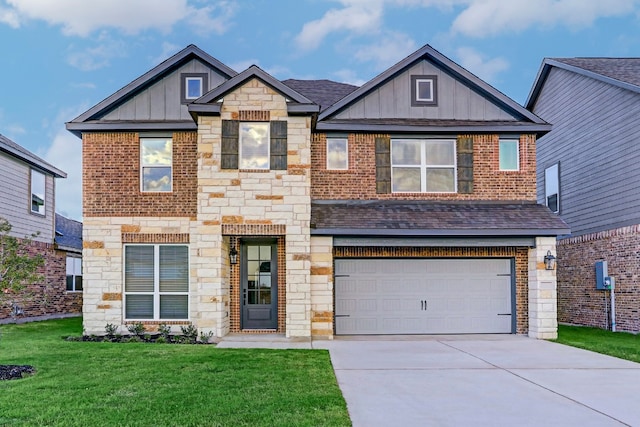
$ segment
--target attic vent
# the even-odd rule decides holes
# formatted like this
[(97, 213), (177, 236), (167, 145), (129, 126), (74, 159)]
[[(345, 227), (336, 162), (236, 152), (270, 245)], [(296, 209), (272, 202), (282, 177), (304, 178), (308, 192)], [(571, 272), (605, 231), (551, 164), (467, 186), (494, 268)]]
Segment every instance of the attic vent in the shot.
[(240, 110), (239, 113), (239, 121), (270, 121), (270, 111), (248, 110)]

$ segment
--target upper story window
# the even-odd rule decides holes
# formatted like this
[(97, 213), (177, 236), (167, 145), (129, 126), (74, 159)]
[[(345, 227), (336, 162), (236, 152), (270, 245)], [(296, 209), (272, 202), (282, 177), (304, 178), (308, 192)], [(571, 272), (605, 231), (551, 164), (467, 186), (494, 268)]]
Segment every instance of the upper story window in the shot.
[(457, 192), (456, 171), (456, 140), (429, 139), (425, 140), (413, 139), (393, 139), (391, 143), (391, 188), (393, 192), (453, 193)]
[(502, 171), (519, 171), (519, 141), (515, 139), (501, 139), (499, 142), (499, 169)]
[(188, 245), (125, 245), (125, 272), (124, 276), (125, 298), (125, 319), (163, 320), (180, 319), (189, 319), (189, 266)]
[(437, 105), (437, 76), (433, 75), (411, 75), (411, 106), (433, 106)]
[(66, 261), (66, 291), (83, 291), (82, 282), (82, 259), (78, 257), (67, 256)]
[(163, 138), (140, 138), (141, 154), (141, 190), (147, 192), (168, 192), (172, 191), (172, 138)]
[(264, 169), (268, 170), (270, 167), (270, 133), (269, 122), (241, 122), (239, 126), (239, 169)]
[(545, 179), (544, 183), (545, 193), (545, 203), (553, 213), (559, 213), (559, 193), (559, 183), (560, 185), (559, 176), (559, 163), (557, 163), (545, 169)]
[(326, 168), (329, 170), (348, 170), (348, 142), (347, 138), (327, 138), (327, 163)]
[(31, 168), (31, 208), (31, 212), (38, 214), (45, 215), (46, 203), (46, 176), (42, 173)]
[(182, 103), (187, 103), (199, 98), (208, 90), (208, 75), (205, 73), (181, 73), (181, 97)]

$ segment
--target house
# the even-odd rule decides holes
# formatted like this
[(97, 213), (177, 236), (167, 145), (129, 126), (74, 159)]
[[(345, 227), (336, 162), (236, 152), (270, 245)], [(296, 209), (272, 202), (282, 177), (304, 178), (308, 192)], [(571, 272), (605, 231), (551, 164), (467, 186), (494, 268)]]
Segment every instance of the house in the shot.
[(11, 235), (16, 238), (33, 237), (29, 250), (36, 254), (43, 255), (44, 265), (39, 272), (43, 278), (42, 283), (36, 283), (27, 287), (30, 298), (20, 301), (17, 307), (0, 307), (0, 319), (10, 319), (12, 310), (25, 317), (54, 316), (81, 312), (82, 302), (82, 294), (77, 292), (68, 292), (65, 283), (65, 273), (66, 251), (56, 246), (57, 215), (55, 215), (55, 178), (66, 178), (66, 173), (48, 163), (3, 135), (0, 136), (0, 215), (12, 225)]
[(121, 327), (140, 321), (150, 329), (164, 323), (175, 327), (191, 324), (218, 337), (239, 333), (277, 333), (293, 339), (326, 338), (344, 334), (517, 333), (540, 338), (556, 337), (555, 271), (544, 269), (544, 255), (555, 252), (556, 236), (568, 233), (568, 226), (535, 199), (535, 139), (550, 130), (550, 125), (427, 45), (360, 87), (324, 80), (278, 80), (255, 65), (238, 73), (192, 44), (66, 124), (67, 129), (83, 139), (84, 333), (103, 334), (107, 322)]
[[(640, 154), (636, 142), (637, 119), (640, 108), (640, 58), (548, 58), (543, 61), (526, 103), (527, 108), (553, 125), (553, 130), (539, 140), (537, 158), (538, 202), (546, 204), (570, 226), (571, 233), (558, 239), (558, 318), (562, 322), (605, 328), (609, 327), (610, 296), (607, 290), (597, 289), (598, 277), (609, 275), (615, 279), (614, 292), (617, 330), (640, 332), (640, 298), (638, 252), (640, 245), (640, 197), (634, 185), (640, 178)], [(597, 275), (595, 265), (601, 261), (606, 261), (605, 273)]]

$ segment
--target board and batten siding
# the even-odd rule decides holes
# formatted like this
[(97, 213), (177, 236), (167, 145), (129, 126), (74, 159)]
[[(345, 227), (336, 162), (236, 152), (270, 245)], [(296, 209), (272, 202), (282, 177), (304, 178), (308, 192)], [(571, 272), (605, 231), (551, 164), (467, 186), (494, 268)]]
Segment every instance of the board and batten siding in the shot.
[[(461, 120), (490, 120), (507, 121), (516, 120), (515, 118), (473, 90), (468, 86), (443, 71), (430, 62), (422, 60), (369, 93), (360, 100), (334, 117), (338, 119), (362, 119), (395, 118)], [(437, 75), (437, 106), (411, 106), (411, 75)]]
[(0, 153), (0, 201), (0, 216), (8, 220), (12, 226), (11, 236), (20, 237), (29, 236), (33, 233), (41, 233), (34, 240), (53, 244), (54, 234), (54, 180), (53, 176), (45, 174), (46, 179), (45, 208), (46, 214), (43, 216), (30, 213), (30, 199), (31, 195), (30, 182), (30, 174), (31, 166), (4, 153)]
[(553, 126), (553, 131), (537, 140), (537, 198), (539, 203), (545, 203), (544, 184), (544, 169), (560, 161), (560, 215), (569, 225), (574, 236), (640, 223), (640, 195), (637, 184), (640, 180), (640, 147), (637, 142), (640, 131), (640, 94), (565, 70), (553, 67), (532, 111)]
[(227, 79), (197, 59), (193, 59), (139, 93), (129, 100), (102, 117), (103, 120), (192, 120), (187, 108), (186, 104), (181, 104), (181, 82), (180, 77), (181, 73), (208, 73), (208, 90), (217, 87)]

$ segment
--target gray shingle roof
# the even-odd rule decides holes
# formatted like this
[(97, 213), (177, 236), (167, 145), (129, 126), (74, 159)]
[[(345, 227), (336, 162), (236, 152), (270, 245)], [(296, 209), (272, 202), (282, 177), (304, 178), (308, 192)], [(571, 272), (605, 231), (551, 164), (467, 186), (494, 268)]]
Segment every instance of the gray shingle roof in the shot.
[(321, 80), (306, 80), (288, 79), (281, 82), (294, 90), (302, 94), (320, 106), (320, 111), (332, 105), (358, 88), (359, 87), (349, 84), (341, 83), (325, 79)]
[(545, 206), (533, 203), (505, 202), (444, 202), (422, 201), (314, 201), (312, 205), (311, 217), (312, 234), (343, 235), (454, 236), (556, 236), (570, 233), (566, 223)]
[(64, 249), (73, 249), (78, 251), (82, 251), (82, 231), (83, 223), (70, 219), (56, 213), (55, 218), (55, 224), (56, 232), (55, 243), (60, 247)]
[(556, 61), (569, 65), (597, 73), (617, 80), (635, 85), (640, 87), (640, 58), (616, 58), (595, 57), (591, 58), (552, 58)]
[(37, 167), (43, 171), (58, 178), (66, 178), (66, 173), (55, 167), (18, 144), (6, 137), (0, 134), (0, 151), (2, 151), (29, 164)]

